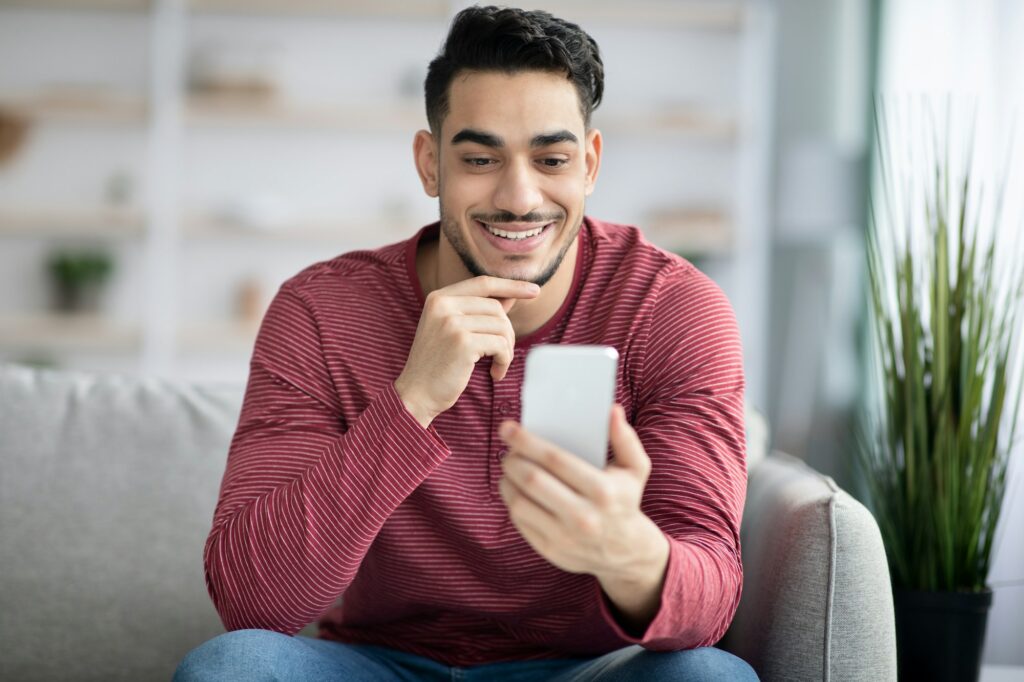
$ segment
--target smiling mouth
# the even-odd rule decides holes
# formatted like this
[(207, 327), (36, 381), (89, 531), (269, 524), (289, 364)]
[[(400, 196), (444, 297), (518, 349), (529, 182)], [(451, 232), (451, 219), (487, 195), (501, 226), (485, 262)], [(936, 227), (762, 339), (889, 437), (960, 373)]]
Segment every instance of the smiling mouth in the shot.
[(539, 235), (545, 230), (554, 223), (547, 223), (533, 227), (514, 225), (508, 225), (504, 227), (499, 227), (498, 225), (487, 223), (477, 220), (476, 222), (493, 235), (511, 241), (518, 241), (527, 239)]

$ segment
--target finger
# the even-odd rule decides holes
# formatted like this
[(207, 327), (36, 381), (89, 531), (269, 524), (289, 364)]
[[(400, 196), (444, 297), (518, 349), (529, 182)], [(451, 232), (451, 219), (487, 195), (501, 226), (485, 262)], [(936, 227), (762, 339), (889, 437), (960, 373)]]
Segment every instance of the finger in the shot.
[(503, 307), (500, 299), (476, 296), (448, 296), (445, 301), (450, 307), (449, 309), (465, 315), (487, 315), (495, 317), (506, 317), (506, 312)]
[(607, 496), (605, 473), (577, 456), (561, 448), (547, 440), (534, 435), (514, 421), (507, 420), (502, 423), (499, 434), (510, 448), (543, 468), (581, 495), (595, 501)]
[(510, 325), (509, 320), (489, 315), (462, 315), (453, 317), (453, 320), (459, 327), (473, 333), (493, 334), (505, 337)]
[(501, 278), (483, 275), (458, 282), (440, 290), (447, 294), (465, 296), (478, 296), (502, 299), (507, 298), (533, 298), (540, 294), (540, 288), (531, 282)]
[(502, 462), (502, 467), (506, 477), (512, 481), (521, 492), (533, 502), (544, 509), (550, 514), (561, 519), (563, 523), (567, 523), (588, 513), (588, 506), (578, 494), (537, 464), (518, 454), (514, 453), (507, 456)]
[(491, 375), (497, 381), (502, 380), (507, 372), (514, 356), (515, 340), (515, 333), (510, 320), (506, 316), (497, 317), (485, 315), (469, 315), (458, 318), (458, 322), (463, 328), (475, 333), (483, 333), (497, 335), (505, 339), (508, 346), (507, 362), (504, 355), (495, 359), (495, 363), (492, 367)]
[(646, 476), (650, 468), (650, 460), (637, 433), (627, 421), (623, 407), (615, 402), (611, 411), (610, 422), (610, 434), (609, 438), (614, 455), (613, 465), (622, 467), (635, 471), (640, 474)]
[(488, 356), (493, 358), (490, 372), (492, 377), (497, 381), (504, 377), (513, 359), (513, 351), (506, 336), (502, 334), (474, 333), (470, 338), (471, 350), (478, 360)]

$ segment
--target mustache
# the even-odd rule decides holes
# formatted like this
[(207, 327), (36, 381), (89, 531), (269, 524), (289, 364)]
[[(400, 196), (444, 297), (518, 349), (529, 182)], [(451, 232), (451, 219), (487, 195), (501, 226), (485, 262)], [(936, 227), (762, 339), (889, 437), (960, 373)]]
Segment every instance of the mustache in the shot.
[(565, 217), (565, 213), (552, 213), (546, 214), (535, 212), (531, 212), (521, 216), (517, 216), (509, 212), (505, 211), (491, 214), (479, 214), (471, 215), (471, 218), (487, 224), (516, 223), (518, 222), (527, 223), (553, 222), (561, 220)]

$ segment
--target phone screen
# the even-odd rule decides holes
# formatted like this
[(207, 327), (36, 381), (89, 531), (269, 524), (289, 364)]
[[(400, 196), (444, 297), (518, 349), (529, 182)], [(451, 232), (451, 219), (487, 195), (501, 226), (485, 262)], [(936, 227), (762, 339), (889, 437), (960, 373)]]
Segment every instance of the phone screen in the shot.
[(612, 346), (551, 344), (532, 347), (527, 356), (522, 401), (522, 424), (528, 431), (555, 444), (601, 469), (606, 465), (609, 421), (615, 392), (618, 358), (618, 351)]

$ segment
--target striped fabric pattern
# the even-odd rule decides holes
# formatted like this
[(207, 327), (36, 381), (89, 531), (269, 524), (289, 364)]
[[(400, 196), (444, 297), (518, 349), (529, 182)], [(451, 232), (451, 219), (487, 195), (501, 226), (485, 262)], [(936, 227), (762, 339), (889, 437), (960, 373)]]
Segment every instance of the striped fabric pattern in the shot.
[[(393, 647), (460, 667), (497, 661), (594, 656), (634, 643), (656, 651), (711, 645), (723, 635), (737, 607), (742, 584), (739, 533), (746, 483), (742, 356), (736, 319), (721, 289), (688, 262), (647, 242), (637, 228), (587, 218), (579, 234), (579, 254), (569, 297), (547, 325), (516, 341), (514, 361), (501, 383), (490, 379), (490, 358), (481, 359), (459, 401), (424, 429), (405, 408), (392, 384), (404, 367), (424, 302), (414, 263), (419, 242), (439, 238), (436, 222), (407, 240), (376, 249), (349, 253), (310, 266), (281, 285), (262, 322), (251, 359), (249, 380), (204, 555), (208, 591), (227, 629), (264, 628), (293, 634), (318, 618), (320, 638)], [(512, 524), (498, 492), (504, 448), (497, 432), (502, 419), (518, 419), (526, 351), (538, 343), (599, 344), (615, 346), (620, 355), (616, 395), (653, 462), (641, 509), (670, 537), (670, 557), (659, 611), (645, 632), (627, 633), (617, 622), (595, 576), (559, 570), (533, 551)]]

